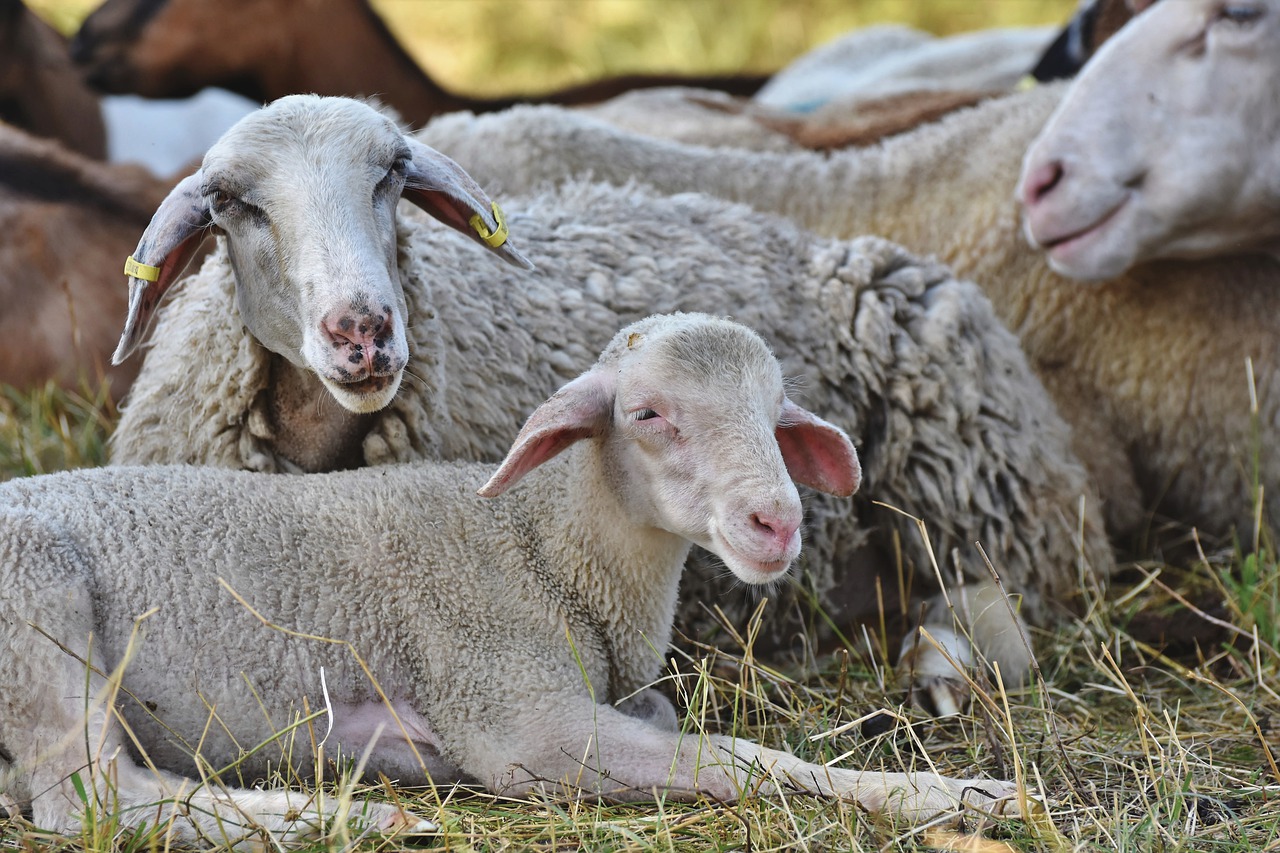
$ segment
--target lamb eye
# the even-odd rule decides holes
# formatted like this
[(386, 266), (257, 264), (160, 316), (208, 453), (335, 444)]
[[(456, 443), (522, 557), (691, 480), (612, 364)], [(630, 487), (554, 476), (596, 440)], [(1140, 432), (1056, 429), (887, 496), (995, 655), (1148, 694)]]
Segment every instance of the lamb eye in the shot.
[(650, 420), (658, 418), (659, 414), (654, 410), (650, 408), (645, 408), (637, 411), (634, 416), (635, 420), (638, 421)]

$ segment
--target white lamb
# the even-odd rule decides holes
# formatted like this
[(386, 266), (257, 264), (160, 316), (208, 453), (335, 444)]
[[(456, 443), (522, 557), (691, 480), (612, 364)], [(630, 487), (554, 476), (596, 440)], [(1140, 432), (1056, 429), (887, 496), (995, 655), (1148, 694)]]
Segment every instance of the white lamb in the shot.
[[(244, 745), (268, 742), (305, 707), (324, 710), (327, 754), (368, 755), (365, 770), (414, 784), (475, 780), (502, 794), (540, 790), (624, 800), (705, 795), (720, 800), (797, 791), (848, 798), (869, 809), (923, 819), (973, 803), (1016, 811), (1009, 783), (831, 768), (731, 737), (678, 732), (671, 704), (651, 689), (670, 632), (679, 576), (692, 541), (712, 550), (746, 583), (769, 583), (785, 572), (800, 550), (801, 502), (791, 479), (844, 496), (858, 488), (859, 464), (847, 436), (787, 399), (780, 367), (758, 335), (734, 323), (693, 314), (646, 319), (618, 333), (592, 369), (565, 386), (532, 414), (502, 465), (424, 463), (334, 474), (284, 477), (192, 467), (108, 468), (11, 481), (0, 490), (0, 744), (10, 765), (0, 777), (0, 794), (31, 806), (37, 825), (67, 831), (80, 827), (77, 780), (129, 826), (171, 827), (177, 843), (294, 843), (323, 834), (332, 814), (304, 793), (226, 787), (215, 769), (235, 765), (241, 778), (262, 778), (273, 760), (308, 778), (312, 759), (286, 750), (245, 751)], [(382, 830), (414, 825), (416, 818), (385, 805), (356, 803), (351, 814)], [(134, 764), (119, 714), (149, 766)], [(501, 495), (527, 475), (526, 485), (499, 501), (480, 500)]]
[[(991, 582), (975, 543), (980, 542), (1029, 618), (1047, 623), (1078, 588), (1079, 571), (1108, 572), (1112, 559), (1082, 467), (1068, 449), (1067, 431), (979, 290), (881, 240), (839, 242), (815, 237), (780, 219), (697, 195), (660, 197), (646, 191), (585, 184), (509, 203), (509, 223), (539, 266), (534, 272), (501, 266), (424, 218), (401, 217), (398, 235), (392, 224), (402, 181), (443, 158), (406, 140), (388, 120), (356, 101), (302, 97), (282, 100), (242, 123), (207, 155), (203, 169), (163, 205), (139, 246), (140, 259), (165, 271), (210, 218), (228, 237), (165, 310), (113, 440), (115, 463), (187, 462), (268, 471), (321, 470), (426, 458), (497, 460), (508, 446), (524, 412), (589, 364), (612, 330), (653, 311), (731, 312), (769, 339), (807, 404), (852, 433), (863, 453), (870, 498), (851, 508), (816, 497), (809, 503), (810, 554), (805, 582), (837, 625), (876, 610), (873, 574), (883, 572), (890, 597), (897, 588), (895, 553), (916, 576), (913, 593), (936, 591), (940, 579), (914, 523), (870, 501), (883, 501), (925, 520), (943, 572)], [(975, 626), (977, 649), (1012, 679), (1028, 670), (1028, 653), (1008, 605), (977, 589), (975, 609), (999, 618)], [(793, 647), (813, 619), (806, 591), (782, 588), (760, 648)], [(334, 334), (335, 316), (403, 303), (363, 345)], [(941, 711), (955, 707), (941, 676), (955, 671), (940, 659), (920, 662), (917, 682)], [(455, 224), (492, 203), (457, 177), (455, 196), (435, 211)], [(964, 638), (951, 636), (951, 614), (941, 605), (930, 612), (932, 634), (949, 642), (956, 660), (970, 659)], [(408, 377), (386, 407), (355, 414), (333, 403), (378, 392)], [(755, 604), (720, 580), (712, 588), (736, 619)], [(158, 289), (137, 281), (132, 330), (140, 328)], [(681, 623), (696, 632), (702, 606), (689, 595)], [(408, 353), (406, 361), (388, 359), (380, 376), (372, 353)], [(343, 382), (337, 368), (360, 370)]]
[[(1280, 265), (1271, 259), (1222, 257), (1199, 261), (1162, 262), (1159, 244), (1133, 269), (1088, 287), (1052, 272), (1043, 254), (1025, 243), (1016, 195), (1023, 154), (1061, 98), (1065, 87), (1052, 85), (989, 101), (871, 148), (830, 153), (757, 153), (673, 143), (622, 132), (568, 111), (546, 107), (513, 109), (499, 116), (443, 116), (419, 134), (419, 139), (451, 155), (494, 191), (523, 192), (582, 175), (613, 182), (641, 180), (664, 192), (700, 191), (791, 218), (800, 225), (837, 238), (874, 233), (936, 256), (981, 286), (1004, 323), (1017, 334), (1034, 369), (1072, 428), (1075, 447), (1101, 493), (1109, 527), (1121, 538), (1142, 530), (1153, 510), (1212, 534), (1254, 530), (1255, 476), (1269, 494), (1280, 492), (1280, 455), (1253, 451), (1276, 443), (1280, 412), (1280, 357), (1273, 319), (1280, 310)], [(1151, 131), (1132, 144), (1134, 152), (1162, 149), (1163, 132)], [(1253, 411), (1245, 359), (1252, 359), (1259, 409)], [(1146, 83), (1137, 75), (1132, 113), (1141, 113)], [(1231, 102), (1264, 99), (1270, 92), (1260, 84)], [(1280, 526), (1280, 502), (1270, 502), (1264, 520)], [(1179, 171), (1156, 179), (1177, 187)], [(1195, 89), (1209, 99), (1213, 88), (1204, 80)], [(1096, 84), (1099, 93), (1110, 93), (1105, 73)], [(1230, 23), (1218, 23), (1212, 32), (1230, 32)]]

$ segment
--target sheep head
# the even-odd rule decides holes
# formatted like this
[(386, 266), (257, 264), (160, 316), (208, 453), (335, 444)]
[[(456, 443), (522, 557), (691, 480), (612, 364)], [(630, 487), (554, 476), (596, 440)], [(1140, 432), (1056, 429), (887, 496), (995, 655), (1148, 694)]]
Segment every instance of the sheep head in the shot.
[(781, 578), (800, 552), (802, 505), (792, 480), (830, 494), (848, 496), (858, 489), (862, 470), (847, 434), (786, 398), (780, 366), (762, 339), (751, 330), (736, 323), (699, 314), (656, 315), (633, 324), (618, 333), (591, 370), (564, 386), (530, 416), (503, 462), (479, 493), (487, 498), (500, 495), (530, 471), (581, 439), (598, 439), (600, 465), (609, 488), (593, 505), (620, 505), (624, 517), (682, 537), (715, 553), (746, 583), (771, 583)]
[(1061, 274), (1083, 280), (1104, 280), (1151, 260), (1262, 252), (1280, 257), (1280, 103), (1272, 87), (1280, 68), (1280, 0), (1182, 0), (1158, 3), (1137, 15), (1089, 61), (1027, 152), (1017, 193), (1024, 207), (1024, 231), (1032, 245), (1045, 251), (1050, 266)]
[(455, 162), (401, 132), (391, 120), (360, 100), (291, 95), (239, 121), (207, 153), (199, 171), (180, 182), (161, 205), (141, 239), (129, 265), (130, 303), (125, 329), (112, 361), (120, 363), (140, 343), (162, 296), (181, 273), (204, 236), (213, 229), (224, 234), (237, 285), (237, 303), (245, 326), (260, 343), (300, 368), (314, 372), (338, 402), (353, 413), (373, 412), (388, 404), (397, 391), (408, 356), (405, 303), (397, 266), (395, 214), (402, 196), (517, 266), (532, 266), (507, 240), (499, 210), (478, 186)]

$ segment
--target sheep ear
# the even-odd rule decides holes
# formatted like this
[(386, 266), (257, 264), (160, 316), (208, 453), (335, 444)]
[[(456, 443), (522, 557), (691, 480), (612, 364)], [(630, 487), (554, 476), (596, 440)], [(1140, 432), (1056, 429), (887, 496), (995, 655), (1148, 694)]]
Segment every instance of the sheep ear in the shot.
[(407, 135), (405, 141), (412, 155), (402, 196), (444, 223), (481, 243), (512, 265), (532, 270), (534, 265), (510, 244), (505, 223), (498, 208), (469, 174), (450, 158)]
[(844, 497), (853, 494), (860, 486), (861, 470), (855, 449), (847, 435), (842, 430), (787, 399), (784, 403), (780, 421), (774, 433), (789, 474), (795, 482), (828, 494)]
[(119, 364), (135, 350), (151, 325), (156, 307), (170, 286), (182, 273), (207, 234), (211, 220), (208, 207), (199, 190), (201, 178), (198, 172), (178, 183), (161, 204), (141, 238), (135, 251), (126, 267), (129, 287), (128, 314), (120, 341), (112, 359), (112, 364)]
[(608, 424), (612, 413), (614, 394), (609, 374), (592, 370), (570, 382), (535, 410), (520, 431), (506, 457), (491, 478), (477, 493), (484, 497), (496, 497), (517, 483), (522, 477), (541, 464), (553, 458), (576, 441), (600, 434)]

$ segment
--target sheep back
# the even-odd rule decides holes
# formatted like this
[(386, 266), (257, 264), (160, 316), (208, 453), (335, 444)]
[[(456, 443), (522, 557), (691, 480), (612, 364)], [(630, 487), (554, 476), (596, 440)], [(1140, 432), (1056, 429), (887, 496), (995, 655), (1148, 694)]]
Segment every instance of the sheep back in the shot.
[[(1082, 467), (1069, 448), (1066, 428), (978, 287), (954, 280), (946, 268), (878, 238), (838, 241), (814, 236), (781, 219), (699, 195), (657, 196), (647, 189), (578, 183), (522, 199), (504, 200), (511, 228), (539, 268), (533, 273), (506, 269), (415, 213), (402, 208), (399, 229), (400, 272), (410, 316), (410, 358), (405, 385), (390, 406), (374, 415), (362, 449), (366, 465), (425, 458), (499, 459), (527, 413), (567, 380), (586, 369), (617, 328), (652, 312), (691, 311), (726, 314), (762, 333), (796, 384), (795, 400), (850, 432), (864, 464), (864, 486), (853, 503), (809, 497), (806, 559), (798, 583), (777, 590), (768, 631), (775, 646), (825, 624), (806, 603), (811, 595), (838, 621), (875, 610), (874, 575), (880, 575), (889, 600), (896, 589), (896, 548), (917, 589), (937, 586), (932, 553), (945, 573), (989, 577), (972, 543), (979, 541), (1010, 589), (1024, 594), (1024, 614), (1043, 621), (1054, 603), (1067, 600), (1081, 568), (1107, 572), (1112, 560)], [(223, 246), (162, 312), (151, 352), (123, 414), (113, 446), (114, 463), (188, 462), (265, 470), (293, 470), (292, 462), (275, 455), (265, 406), (272, 356), (247, 339), (231, 308), (233, 281)], [(695, 634), (707, 626), (702, 601), (721, 604), (735, 622), (755, 607), (752, 598), (706, 568), (688, 577), (678, 626)], [(875, 504), (880, 501), (923, 521), (931, 541), (924, 542), (914, 520)]]

